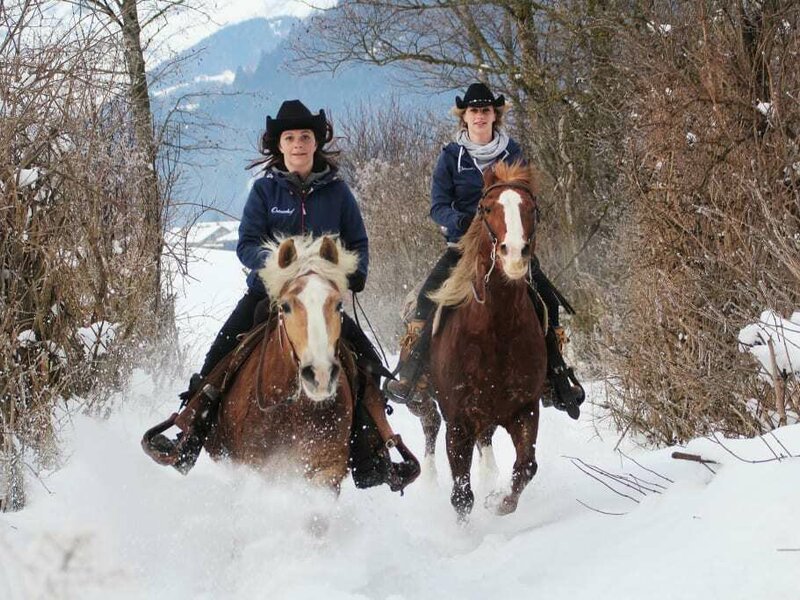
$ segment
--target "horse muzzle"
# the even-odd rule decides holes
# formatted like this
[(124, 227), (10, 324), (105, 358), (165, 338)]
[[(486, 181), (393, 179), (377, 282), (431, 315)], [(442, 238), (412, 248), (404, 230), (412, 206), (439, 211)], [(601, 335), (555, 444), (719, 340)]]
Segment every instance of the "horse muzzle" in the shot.
[(300, 367), (300, 379), (303, 390), (312, 401), (319, 402), (325, 401), (335, 394), (337, 388), (341, 367), (337, 361), (324, 365), (314, 365), (310, 364)]
[(523, 278), (528, 274), (529, 266), (529, 258), (509, 259), (502, 257), (502, 266), (504, 274), (511, 280), (517, 280)]

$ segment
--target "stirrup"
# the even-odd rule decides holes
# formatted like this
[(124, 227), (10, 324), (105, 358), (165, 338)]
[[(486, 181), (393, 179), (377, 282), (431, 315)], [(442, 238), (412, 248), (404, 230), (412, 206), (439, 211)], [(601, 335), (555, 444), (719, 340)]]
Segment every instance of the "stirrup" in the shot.
[[(552, 406), (559, 410), (565, 411), (573, 419), (577, 420), (580, 415), (580, 405), (585, 401), (585, 392), (583, 388), (576, 378), (572, 369), (565, 366), (562, 366), (554, 371), (552, 378), (554, 380), (548, 383), (552, 387), (551, 398)], [(546, 404), (543, 397), (543, 404)]]
[(404, 489), (409, 485), (415, 481), (421, 472), (421, 467), (419, 461), (404, 444), (400, 435), (396, 434), (388, 439), (385, 444), (387, 451), (395, 447), (401, 455), (403, 461), (399, 463), (390, 462), (390, 467), (387, 482), (391, 491), (399, 491), (401, 496), (404, 495)]
[(382, 392), (391, 400), (400, 404), (406, 404), (413, 396), (413, 392), (412, 385), (406, 380), (400, 379), (398, 380), (388, 380), (384, 383)]
[(141, 440), (141, 445), (146, 454), (159, 464), (166, 466), (171, 466), (185, 476), (195, 465), (203, 446), (203, 439), (195, 433), (186, 434), (183, 432), (179, 432), (175, 441), (169, 439), (161, 432), (173, 425), (177, 412), (165, 421), (147, 431)]

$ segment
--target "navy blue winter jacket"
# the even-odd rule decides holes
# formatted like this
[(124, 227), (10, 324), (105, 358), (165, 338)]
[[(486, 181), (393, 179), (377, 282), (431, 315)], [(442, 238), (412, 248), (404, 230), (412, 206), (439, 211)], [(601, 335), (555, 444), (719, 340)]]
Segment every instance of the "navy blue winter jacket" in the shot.
[(327, 234), (338, 234), (345, 247), (359, 254), (358, 272), (350, 277), (350, 288), (360, 292), (366, 280), (369, 259), (368, 238), (359, 208), (350, 189), (334, 169), (313, 184), (304, 195), (281, 171), (270, 169), (265, 176), (255, 181), (245, 206), (239, 228), (237, 255), (242, 264), (251, 270), (247, 278), (248, 287), (254, 293), (265, 295), (266, 291), (255, 270), (263, 267), (269, 253), (262, 244), (281, 235), (288, 236), (310, 233), (316, 236)]
[[(442, 227), (448, 242), (457, 242), (465, 232), (477, 209), (483, 186), (483, 177), (481, 171), (465, 148), (454, 141), (443, 148), (434, 171), (432, 181), (431, 204), (430, 215), (435, 222)], [(521, 149), (518, 143), (510, 139), (504, 154), (497, 159), (509, 163), (524, 161)]]

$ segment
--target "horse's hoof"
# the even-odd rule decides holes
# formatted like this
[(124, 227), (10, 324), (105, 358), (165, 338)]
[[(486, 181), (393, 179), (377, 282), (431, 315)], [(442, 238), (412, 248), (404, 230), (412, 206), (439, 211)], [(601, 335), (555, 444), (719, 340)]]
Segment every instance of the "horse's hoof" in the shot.
[(506, 496), (495, 509), (497, 515), (502, 516), (510, 514), (516, 511), (518, 504), (518, 499), (514, 498), (511, 496)]
[(484, 508), (488, 510), (496, 512), (498, 507), (502, 501), (501, 498), (503, 498), (503, 492), (499, 491), (492, 491), (485, 497), (484, 502)]

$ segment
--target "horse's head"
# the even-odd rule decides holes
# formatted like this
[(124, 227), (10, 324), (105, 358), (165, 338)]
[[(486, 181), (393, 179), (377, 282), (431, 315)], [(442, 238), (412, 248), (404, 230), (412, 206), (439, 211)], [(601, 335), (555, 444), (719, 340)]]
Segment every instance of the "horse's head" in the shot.
[(484, 185), (482, 197), (479, 204), (477, 218), (482, 222), (482, 226), (492, 245), (494, 256), (502, 270), (508, 278), (513, 280), (522, 278), (528, 273), (530, 260), (535, 248), (535, 235), (538, 218), (538, 211), (533, 174), (530, 168), (517, 163), (511, 165), (501, 162), (492, 169), (488, 169), (484, 174)]
[(272, 252), (265, 266), (259, 273), (279, 314), (279, 336), (286, 339), (296, 361), (302, 388), (311, 401), (324, 401), (336, 392), (341, 367), (337, 356), (337, 345), (341, 332), (343, 295), (347, 288), (347, 276), (356, 270), (357, 255), (344, 249), (338, 242), (328, 237), (313, 239), (309, 237), (293, 237), (268, 246)]

